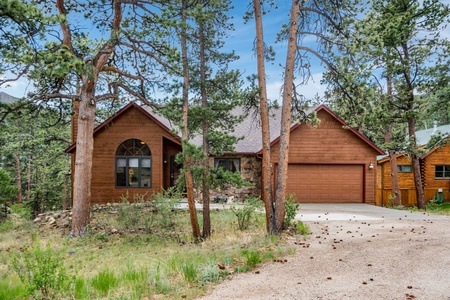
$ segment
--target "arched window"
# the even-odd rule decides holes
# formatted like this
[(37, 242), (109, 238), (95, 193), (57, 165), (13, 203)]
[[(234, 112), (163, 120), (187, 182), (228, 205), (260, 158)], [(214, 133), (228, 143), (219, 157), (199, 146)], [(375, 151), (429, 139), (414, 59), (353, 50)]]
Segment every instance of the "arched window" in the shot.
[(116, 152), (116, 187), (138, 187), (147, 188), (151, 187), (151, 169), (152, 165), (150, 148), (142, 141), (138, 139), (130, 139), (123, 142), (118, 148)]

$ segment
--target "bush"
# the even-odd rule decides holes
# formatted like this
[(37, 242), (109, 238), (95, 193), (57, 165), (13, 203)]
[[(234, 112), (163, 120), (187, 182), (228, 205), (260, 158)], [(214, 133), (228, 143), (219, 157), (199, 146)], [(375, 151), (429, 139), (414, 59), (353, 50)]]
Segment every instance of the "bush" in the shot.
[(262, 202), (261, 202), (260, 198), (249, 197), (243, 204), (243, 208), (236, 208), (236, 206), (231, 206), (231, 209), (236, 216), (238, 220), (238, 226), (240, 230), (244, 230), (248, 228), (251, 222), (251, 219), (254, 214), (259, 207), (260, 207)]
[(297, 212), (300, 208), (300, 204), (296, 202), (296, 196), (293, 194), (291, 194), (286, 197), (286, 210), (284, 222), (286, 228), (287, 227), (292, 226), (296, 216)]
[(12, 267), (24, 284), (28, 295), (37, 298), (50, 299), (57, 298), (69, 287), (69, 277), (66, 272), (61, 255), (50, 247), (48, 243), (46, 249), (41, 249), (39, 240), (36, 240), (33, 247), (24, 251), (23, 253), (14, 257)]
[(26, 220), (30, 220), (32, 216), (32, 212), (30, 208), (20, 203), (14, 203), (16, 204), (12, 204), (11, 207), (10, 207), (13, 212), (18, 215), (22, 218)]

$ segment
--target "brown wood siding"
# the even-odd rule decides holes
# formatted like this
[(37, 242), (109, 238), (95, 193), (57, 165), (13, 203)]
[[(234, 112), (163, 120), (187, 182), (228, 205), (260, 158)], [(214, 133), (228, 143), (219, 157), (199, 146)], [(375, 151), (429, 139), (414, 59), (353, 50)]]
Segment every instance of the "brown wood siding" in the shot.
[[(437, 149), (425, 156), (421, 163), (421, 169), (422, 181), (424, 185), (424, 195), (426, 203), (436, 195), (436, 191), (440, 188), (443, 188), (444, 197), (444, 201), (450, 202), (450, 181), (445, 179), (435, 179), (435, 165), (450, 164), (450, 145), (445, 146)], [(377, 183), (377, 187), (380, 191), (377, 191), (377, 205), (389, 205), (389, 196), (392, 195), (392, 186), (390, 176), (390, 162), (386, 161), (378, 166), (382, 175), (380, 179)], [(409, 173), (398, 173), (402, 199), (402, 205), (407, 206), (417, 206), (416, 193), (413, 178), (413, 172)], [(400, 156), (398, 159), (398, 165), (407, 164), (411, 164), (410, 160), (405, 156)]]
[[(364, 182), (365, 188), (363, 197), (365, 203), (375, 204), (376, 180), (376, 169), (368, 169), (369, 163), (376, 164), (376, 158), (377, 152), (360, 138), (348, 129), (343, 128), (342, 124), (324, 110), (320, 110), (317, 115), (321, 122), (314, 128), (310, 125), (302, 124), (291, 132), (289, 155), (289, 162), (293, 164), (300, 164), (304, 163), (313, 164), (336, 164), (340, 165), (353, 164), (364, 165), (365, 170), (364, 175)], [(271, 149), (272, 160), (275, 164), (278, 160), (278, 142)]]
[(435, 165), (450, 165), (450, 145), (448, 144), (444, 146), (436, 149), (424, 158), (422, 162), (422, 178), (424, 185), (424, 190), (429, 191), (425, 196), (426, 201), (436, 196), (436, 192), (439, 188), (443, 189), (444, 198), (446, 202), (450, 202), (450, 179), (435, 179)]
[(297, 201), (303, 203), (363, 203), (363, 165), (329, 165), (325, 164), (317, 165), (301, 165), (289, 165), (288, 171), (287, 194), (296, 194)]
[[(95, 135), (94, 142), (93, 167), (92, 174), (92, 186), (91, 190), (92, 196), (91, 204), (102, 204), (116, 202), (120, 202), (128, 193), (128, 200), (133, 201), (135, 195), (144, 195), (151, 196), (153, 192), (160, 192), (164, 186), (163, 140), (164, 138), (177, 145), (177, 141), (167, 132), (137, 109), (132, 107), (125, 113), (119, 116), (111, 123)], [(149, 146), (152, 156), (152, 188), (115, 188), (115, 154), (118, 146), (124, 141), (133, 138), (143, 140)]]

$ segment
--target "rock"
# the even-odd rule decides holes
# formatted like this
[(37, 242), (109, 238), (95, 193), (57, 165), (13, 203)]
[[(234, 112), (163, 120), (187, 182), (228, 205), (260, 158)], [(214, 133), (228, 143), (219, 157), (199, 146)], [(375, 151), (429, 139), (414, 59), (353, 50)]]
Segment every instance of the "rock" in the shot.
[(48, 221), (48, 225), (52, 225), (56, 223), (56, 222), (55, 218), (51, 217), (49, 217)]
[(41, 222), (42, 219), (40, 217), (36, 217), (33, 221), (35, 223)]

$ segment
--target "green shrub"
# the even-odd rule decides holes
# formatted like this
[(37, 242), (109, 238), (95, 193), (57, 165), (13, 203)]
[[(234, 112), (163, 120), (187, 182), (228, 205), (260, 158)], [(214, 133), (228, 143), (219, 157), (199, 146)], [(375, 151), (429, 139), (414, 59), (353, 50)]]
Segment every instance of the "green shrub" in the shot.
[(165, 230), (171, 230), (175, 229), (176, 225), (176, 213), (175, 208), (179, 203), (179, 199), (178, 195), (172, 195), (173, 191), (172, 189), (161, 193), (153, 195), (153, 199), (156, 206), (158, 217), (158, 228)]
[(251, 219), (256, 211), (261, 205), (262, 203), (260, 199), (260, 198), (249, 197), (243, 204), (242, 208), (238, 208), (235, 206), (231, 206), (231, 209), (237, 218), (238, 220), (238, 226), (240, 230), (244, 230), (248, 228), (250, 226), (251, 220)]
[(109, 291), (118, 285), (118, 280), (114, 273), (110, 271), (106, 270), (101, 272), (95, 276), (92, 280), (92, 285), (94, 289), (101, 293), (103, 295), (107, 295)]
[(119, 214), (119, 221), (121, 222), (124, 229), (137, 229), (140, 219), (140, 213), (141, 209), (135, 205), (133, 205), (127, 202), (122, 202), (120, 205), (118, 210)]
[(254, 267), (259, 263), (262, 261), (261, 253), (259, 251), (253, 250), (244, 250), (242, 252), (245, 258), (245, 265), (250, 269)]
[(298, 221), (296, 224), (296, 231), (301, 234), (305, 235), (309, 234), (309, 230), (308, 226), (303, 223), (304, 222)]
[(300, 207), (300, 204), (296, 202), (296, 198), (295, 194), (291, 194), (286, 197), (286, 210), (284, 222), (286, 228), (287, 227), (292, 226), (295, 219), (297, 213)]
[(222, 277), (227, 275), (228, 273), (219, 269), (215, 261), (211, 260), (204, 266), (203, 267), (201, 271), (201, 278), (203, 282), (211, 282), (216, 283), (220, 281), (221, 281)]
[(21, 254), (17, 255), (13, 259), (12, 267), (16, 272), (21, 280), (24, 284), (28, 295), (38, 298), (43, 298), (48, 299), (57, 298), (69, 287), (69, 277), (63, 264), (63, 261), (60, 253), (52, 249), (48, 243), (46, 249), (41, 249), (39, 240), (37, 239), (32, 248), (26, 250)]
[(31, 209), (23, 204), (19, 203), (13, 203), (10, 208), (13, 212), (18, 215), (22, 218), (26, 220), (31, 220), (32, 216), (32, 212)]

